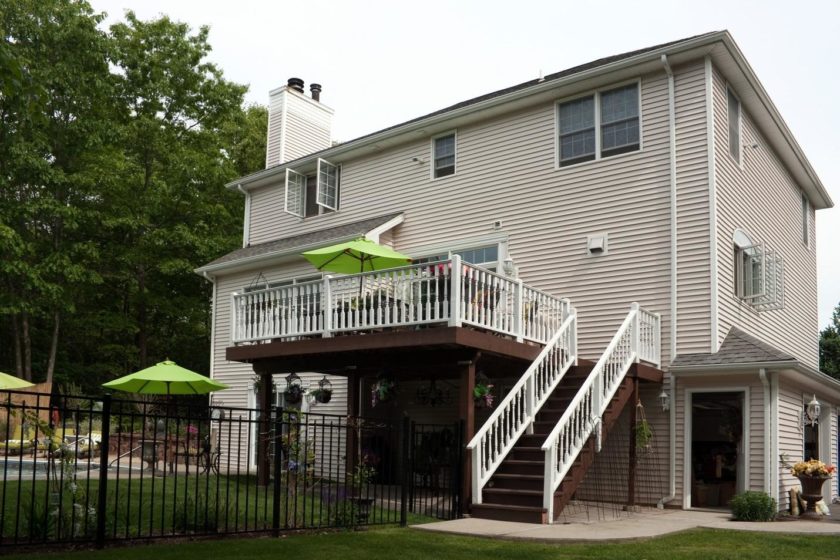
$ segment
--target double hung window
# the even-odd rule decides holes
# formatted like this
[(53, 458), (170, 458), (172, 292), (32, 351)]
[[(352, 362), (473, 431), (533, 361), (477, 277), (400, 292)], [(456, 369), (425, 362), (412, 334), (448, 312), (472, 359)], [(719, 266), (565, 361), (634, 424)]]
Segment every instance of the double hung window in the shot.
[(455, 174), (456, 158), (456, 137), (455, 133), (451, 133), (433, 139), (433, 151), (434, 155), (433, 162), (433, 178), (439, 178)]
[(604, 91), (563, 103), (558, 104), (559, 165), (564, 166), (612, 156), (640, 149), (640, 128), (639, 83), (627, 85)]

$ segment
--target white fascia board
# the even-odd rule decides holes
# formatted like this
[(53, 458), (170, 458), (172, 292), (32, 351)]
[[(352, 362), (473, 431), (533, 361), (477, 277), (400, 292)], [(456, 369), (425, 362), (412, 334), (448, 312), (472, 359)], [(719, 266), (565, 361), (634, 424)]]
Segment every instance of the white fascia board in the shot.
[(365, 233), (364, 237), (376, 243), (379, 243), (379, 239), (382, 233), (386, 232), (403, 223), (405, 218), (403, 213), (397, 216), (377, 227)]
[[(722, 373), (733, 372), (756, 372), (760, 369), (773, 370), (783, 372), (795, 372), (802, 374), (816, 385), (836, 393), (840, 398), (840, 381), (830, 376), (804, 364), (796, 360), (743, 363), (730, 363), (703, 365), (670, 366), (669, 371), (674, 377), (706, 376), (718, 372)], [(798, 377), (799, 382), (803, 380)]]
[[(485, 112), (495, 107), (537, 95), (547, 93), (562, 86), (592, 79), (618, 71), (645, 64), (649, 66), (642, 73), (661, 68), (660, 56), (667, 53), (670, 59), (676, 57), (675, 64), (683, 62), (678, 55), (696, 49), (704, 49), (687, 59), (704, 56), (709, 52), (707, 48), (728, 36), (728, 32), (718, 32), (705, 35), (673, 45), (667, 46), (569, 75), (565, 77), (542, 82), (526, 88), (501, 95), (457, 109), (438, 114), (340, 144), (308, 156), (251, 174), (226, 185), (227, 188), (235, 188), (236, 184), (248, 185), (266, 180), (283, 171), (287, 165), (297, 167), (311, 164), (318, 158), (338, 158), (343, 154), (368, 146), (376, 147), (378, 143), (387, 141), (417, 131), (425, 135), (430, 134), (426, 129), (442, 123), (449, 128), (455, 127), (450, 121), (475, 113)], [(433, 133), (443, 132), (443, 127)]]

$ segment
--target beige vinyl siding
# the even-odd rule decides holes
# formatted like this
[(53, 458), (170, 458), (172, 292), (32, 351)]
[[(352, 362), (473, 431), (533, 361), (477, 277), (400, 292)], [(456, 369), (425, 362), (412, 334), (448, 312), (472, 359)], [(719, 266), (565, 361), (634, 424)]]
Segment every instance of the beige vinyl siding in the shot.
[[(393, 235), (394, 247), (409, 254), (418, 248), (493, 234), (493, 222), (500, 219), (509, 238), (509, 249), (524, 281), (558, 296), (570, 297), (579, 310), (582, 356), (592, 358), (599, 356), (634, 301), (663, 315), (663, 340), (669, 340), (669, 153), (667, 83), (664, 72), (641, 77), (643, 150), (560, 169), (556, 169), (555, 104), (543, 104), (457, 130), (458, 174), (432, 181), (429, 174), (430, 141), (426, 138), (342, 163), (340, 212), (301, 220), (283, 212), (283, 185), (279, 183), (253, 192), (250, 240), (252, 244), (328, 227), (394, 211), (405, 211), (406, 220)], [(708, 273), (700, 270), (708, 242), (695, 219), (706, 210), (694, 208), (705, 172), (703, 134), (702, 63), (677, 71), (677, 95), (688, 94), (693, 100), (678, 104), (678, 142), (687, 154), (679, 160), (686, 225), (680, 251), (686, 254), (686, 266), (680, 273), (687, 286), (703, 284)], [(704, 331), (696, 322), (707, 325), (708, 315), (698, 302), (709, 297), (701, 295), (688, 302), (683, 317), (688, 333)], [(585, 247), (586, 235), (604, 232), (609, 235), (609, 255), (590, 258)], [(705, 342), (684, 341), (691, 349), (709, 344)], [(671, 360), (666, 346), (663, 362)]]
[[(808, 248), (802, 243), (800, 189), (742, 106), (741, 110), (742, 156), (741, 166), (730, 156), (728, 143), (726, 82), (716, 70), (713, 75), (713, 89), (715, 128), (715, 162), (717, 205), (717, 248), (719, 299), (719, 322), (718, 337), (721, 341), (731, 326), (735, 325), (764, 341), (793, 355), (810, 367), (818, 367), (818, 331), (816, 261), (813, 241)], [(785, 305), (783, 310), (756, 312), (735, 296), (733, 234), (736, 228), (744, 229), (755, 239), (779, 251), (784, 259)], [(812, 225), (811, 240), (815, 241)]]
[[(783, 381), (779, 384), (778, 408), (779, 454), (785, 457), (790, 464), (802, 460), (804, 442), (803, 437), (802, 418), (803, 404), (802, 391), (789, 382)], [(799, 481), (791, 475), (788, 468), (780, 464), (779, 471), (779, 506), (781, 512), (790, 508), (789, 489), (799, 487)]]
[(677, 349), (678, 353), (690, 353), (707, 352), (711, 351), (711, 334), (709, 325), (711, 320), (710, 227), (706, 95), (705, 65), (701, 60), (677, 73), (675, 80), (677, 158), (677, 288)]

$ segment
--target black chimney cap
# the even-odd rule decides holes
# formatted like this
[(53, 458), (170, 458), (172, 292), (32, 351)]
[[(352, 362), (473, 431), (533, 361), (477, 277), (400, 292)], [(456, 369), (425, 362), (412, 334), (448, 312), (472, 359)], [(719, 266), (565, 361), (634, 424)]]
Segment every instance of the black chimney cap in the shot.
[(320, 100), (320, 94), (322, 90), (321, 84), (311, 83), (310, 88), (311, 96), (313, 100), (318, 101)]
[(287, 83), (288, 87), (302, 93), (304, 92), (304, 81), (299, 78), (293, 77), (288, 79)]

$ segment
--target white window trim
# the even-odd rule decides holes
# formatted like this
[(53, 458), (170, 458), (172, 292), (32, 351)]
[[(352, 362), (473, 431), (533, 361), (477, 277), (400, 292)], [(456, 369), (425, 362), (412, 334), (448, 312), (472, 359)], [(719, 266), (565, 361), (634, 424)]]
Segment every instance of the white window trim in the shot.
[[(286, 169), (284, 200), (284, 211), (294, 216), (301, 218), (305, 218), (306, 204), (306, 176), (300, 173), (290, 169)], [(300, 212), (298, 213), (289, 208), (289, 195), (290, 179), (294, 176), (302, 178), (303, 184), (300, 194)]]
[[(334, 212), (338, 210), (340, 191), (340, 166), (318, 157), (316, 171), (316, 204), (322, 209), (327, 209)], [(325, 202), (322, 202), (322, 192), (321, 169), (322, 163), (335, 168), (335, 206), (331, 206)]]
[[(555, 117), (554, 128), (555, 158), (555, 170), (567, 170), (581, 165), (592, 164), (599, 161), (612, 160), (645, 152), (644, 139), (642, 93), (642, 79), (640, 77), (589, 90), (583, 93), (560, 99), (555, 101), (554, 106)], [(605, 157), (601, 156), (601, 133), (600, 94), (629, 85), (637, 84), (639, 131), (639, 149)], [(595, 159), (588, 160), (566, 165), (561, 165), (560, 154), (560, 105), (588, 97), (594, 97), (595, 125)]]
[[(430, 180), (435, 181), (445, 180), (454, 177), (458, 174), (459, 161), (458, 158), (458, 136), (457, 129), (453, 129), (433, 136), (430, 140)], [(435, 144), (436, 140), (448, 136), (454, 136), (454, 173), (440, 177), (435, 177)]]
[(417, 258), (426, 258), (440, 254), (472, 249), (497, 244), (499, 248), (498, 253), (499, 262), (502, 262), (509, 256), (508, 249), (509, 238), (507, 234), (496, 234), (492, 235), (469, 238), (466, 238), (449, 242), (419, 247), (408, 251)]
[[(729, 156), (736, 164), (739, 168), (743, 170), (744, 152), (743, 113), (743, 105), (740, 98), (731, 86), (727, 83), (726, 88), (727, 123), (727, 145), (726, 149)], [(736, 159), (732, 154), (730, 143), (729, 110), (728, 99), (729, 93), (734, 97), (738, 104), (738, 135), (739, 139), (738, 150), (738, 156)]]

